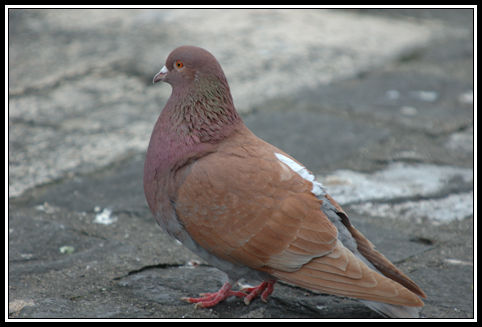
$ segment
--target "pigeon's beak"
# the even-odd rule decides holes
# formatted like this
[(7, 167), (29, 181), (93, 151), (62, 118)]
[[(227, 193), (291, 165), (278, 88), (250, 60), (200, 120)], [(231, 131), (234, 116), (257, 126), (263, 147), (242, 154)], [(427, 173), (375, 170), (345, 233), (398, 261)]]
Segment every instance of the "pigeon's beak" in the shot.
[(163, 81), (164, 76), (170, 71), (168, 70), (165, 65), (154, 77), (153, 82), (154, 83), (161, 81)]

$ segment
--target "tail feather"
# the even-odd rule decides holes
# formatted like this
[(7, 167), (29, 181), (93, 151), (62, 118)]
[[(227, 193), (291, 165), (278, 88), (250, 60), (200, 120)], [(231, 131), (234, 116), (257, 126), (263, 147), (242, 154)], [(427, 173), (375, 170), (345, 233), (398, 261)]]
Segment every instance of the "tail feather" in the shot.
[[(329, 256), (318, 257), (306, 264), (298, 270), (293, 272), (279, 271), (274, 271), (272, 275), (289, 283), (313, 290), (336, 295), (352, 297), (364, 300), (373, 301), (387, 303), (397, 306), (420, 307), (424, 305), (419, 297), (402, 285), (378, 272), (369, 262), (366, 263), (350, 251), (344, 247), (340, 241), (337, 241), (336, 249), (345, 254), (346, 265), (342, 268), (338, 268), (333, 266)], [(383, 309), (381, 305), (373, 304), (369, 307), (377, 308), (379, 312), (390, 312), (390, 309)], [(392, 309), (395, 315), (397, 310)]]

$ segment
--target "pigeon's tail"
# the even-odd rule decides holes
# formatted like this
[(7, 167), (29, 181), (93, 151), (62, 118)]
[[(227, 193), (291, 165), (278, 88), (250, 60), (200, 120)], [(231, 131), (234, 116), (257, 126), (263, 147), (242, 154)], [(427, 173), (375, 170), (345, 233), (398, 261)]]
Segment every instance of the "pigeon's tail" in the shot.
[(388, 318), (419, 318), (420, 316), (419, 312), (421, 308), (417, 307), (412, 307), (396, 305), (366, 300), (359, 300), (364, 304), (381, 315)]
[[(274, 271), (272, 275), (289, 283), (309, 289), (334, 295), (351, 297), (364, 300), (369, 307), (383, 314), (400, 318), (407, 316), (407, 313), (396, 313), (404, 310), (397, 308), (412, 307), (422, 307), (423, 303), (417, 295), (400, 284), (388, 278), (374, 269), (370, 263), (366, 264), (363, 260), (359, 259), (338, 240), (333, 251), (327, 255), (315, 258), (294, 272)], [(409, 313), (416, 312), (410, 310)]]

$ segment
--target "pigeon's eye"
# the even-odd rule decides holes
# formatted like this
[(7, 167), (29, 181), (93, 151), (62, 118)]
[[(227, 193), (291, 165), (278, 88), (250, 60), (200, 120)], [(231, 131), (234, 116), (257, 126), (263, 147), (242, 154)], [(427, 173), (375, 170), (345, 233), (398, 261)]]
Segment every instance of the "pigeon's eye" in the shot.
[(180, 61), (176, 61), (175, 65), (177, 68), (181, 68), (185, 65)]

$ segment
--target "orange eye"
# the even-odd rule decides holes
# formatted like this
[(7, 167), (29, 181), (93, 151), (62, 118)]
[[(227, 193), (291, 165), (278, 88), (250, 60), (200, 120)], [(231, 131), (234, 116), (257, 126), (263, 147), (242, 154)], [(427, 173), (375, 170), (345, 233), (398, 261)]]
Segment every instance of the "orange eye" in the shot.
[(175, 66), (178, 68), (182, 68), (184, 66), (182, 62), (180, 61), (176, 61)]

